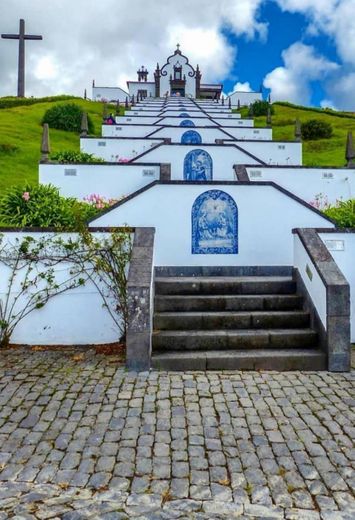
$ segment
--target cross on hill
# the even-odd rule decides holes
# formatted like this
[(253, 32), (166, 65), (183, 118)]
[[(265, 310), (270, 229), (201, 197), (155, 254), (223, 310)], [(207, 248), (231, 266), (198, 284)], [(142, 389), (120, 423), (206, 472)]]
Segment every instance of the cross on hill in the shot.
[(22, 19), (20, 19), (19, 28), (19, 34), (3, 34), (0, 36), (4, 39), (15, 39), (19, 40), (19, 45), (18, 68), (18, 90), (17, 97), (25, 97), (25, 40), (41, 40), (44, 38), (40, 35), (25, 35), (25, 21)]

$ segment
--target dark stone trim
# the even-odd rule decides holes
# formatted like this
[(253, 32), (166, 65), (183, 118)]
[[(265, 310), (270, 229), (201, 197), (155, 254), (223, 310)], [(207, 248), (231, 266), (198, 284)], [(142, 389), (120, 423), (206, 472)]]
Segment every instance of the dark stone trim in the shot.
[(355, 233), (355, 227), (353, 228), (315, 228), (318, 233), (318, 234), (327, 233), (335, 233), (342, 234), (340, 233), (347, 234)]
[(169, 163), (162, 163), (160, 167), (160, 180), (164, 182), (169, 181), (171, 181), (171, 164)]
[(317, 233), (316, 229), (306, 228), (300, 228), (293, 231), (298, 236), (310, 259), (326, 288), (326, 318), (327, 322), (326, 333), (326, 349), (328, 356), (328, 369), (334, 372), (350, 370), (350, 356), (351, 352), (350, 333), (350, 286), (331, 255)]
[(157, 266), (155, 269), (155, 276), (160, 276), (167, 277), (171, 276), (175, 277), (194, 276), (291, 276), (293, 271), (292, 266), (200, 266)]
[(156, 185), (163, 185), (167, 184), (172, 185), (197, 185), (214, 186), (218, 185), (227, 186), (249, 186), (247, 187), (256, 186), (269, 186), (274, 188), (305, 207), (309, 210), (317, 214), (327, 221), (335, 225), (333, 221), (323, 213), (292, 193), (272, 181), (259, 181), (251, 182), (239, 181), (241, 182), (233, 181), (153, 181), (153, 182), (141, 188), (135, 192), (130, 194), (124, 199), (111, 206), (111, 207), (104, 210), (98, 215), (89, 220), (88, 223), (93, 222), (105, 214), (113, 210), (143, 193)]
[[(90, 140), (94, 140), (95, 139), (100, 141), (113, 139), (118, 140), (116, 139), (125, 140), (144, 140), (148, 139), (148, 136), (142, 137), (132, 137), (122, 136), (122, 137), (118, 135), (118, 136), (97, 137), (93, 136), (87, 136), (79, 138), (82, 140), (86, 140), (86, 139)], [(157, 140), (161, 141), (165, 138), (149, 138), (149, 140)], [(136, 126), (140, 126), (138, 125), (133, 125)], [(116, 125), (114, 126), (118, 126), (120, 125)]]
[[(329, 169), (336, 170), (344, 170), (349, 171), (349, 169), (345, 166), (341, 167), (337, 166), (329, 166), (331, 165), (323, 166), (314, 166), (292, 165), (270, 165), (266, 164), (268, 165), (262, 166), (263, 169), (294, 169), (325, 170)], [(248, 168), (255, 168), (255, 165), (251, 164), (244, 165)], [(277, 142), (281, 143), (296, 142), (298, 141), (277, 141)], [(275, 142), (276, 141), (271, 141), (271, 142)]]
[(234, 165), (234, 169), (236, 174), (236, 176), (239, 182), (251, 182), (249, 178), (248, 173), (244, 165)]
[[(130, 123), (124, 123), (120, 124), (116, 123), (112, 125), (107, 125), (103, 124), (102, 126), (108, 126), (112, 127), (116, 126), (121, 127), (145, 127), (154, 128), (159, 127), (159, 129), (168, 128), (185, 128), (178, 125), (171, 125), (163, 124), (159, 125), (153, 124), (155, 125), (144, 123), (139, 125)], [(195, 126), (194, 129), (218, 129), (222, 131), (226, 128), (242, 128), (255, 129), (251, 126), (227, 126), (219, 127), (216, 125), (205, 126)], [(108, 137), (101, 137), (104, 139), (112, 138), (116, 138), (116, 136), (112, 136)], [(225, 132), (224, 132), (232, 138), (233, 136)], [(285, 141), (286, 143), (290, 141)], [(100, 137), (95, 137), (98, 138)], [(278, 141), (281, 142), (283, 141)]]
[(154, 275), (153, 266), (154, 236), (155, 232), (155, 228), (136, 228), (133, 244), (132, 254), (129, 269), (127, 285), (128, 319), (126, 339), (126, 365), (129, 370), (140, 371), (150, 370), (152, 342), (152, 325), (153, 275)]

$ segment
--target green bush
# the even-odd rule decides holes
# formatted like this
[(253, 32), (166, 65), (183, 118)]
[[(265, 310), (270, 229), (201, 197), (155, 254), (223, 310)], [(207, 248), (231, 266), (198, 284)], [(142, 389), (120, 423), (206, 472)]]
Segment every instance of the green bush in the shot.
[(327, 139), (332, 137), (333, 130), (331, 124), (325, 121), (316, 119), (312, 119), (305, 122), (301, 124), (302, 139), (307, 140)]
[(339, 227), (355, 227), (355, 199), (351, 199), (346, 201), (338, 201), (336, 205), (328, 208), (323, 211), (328, 217), (334, 220)]
[(15, 186), (8, 190), (0, 200), (0, 219), (3, 225), (22, 227), (51, 227), (71, 230), (80, 228), (87, 220), (97, 214), (97, 209), (84, 202), (80, 202), (73, 198), (67, 198), (60, 195), (58, 188), (50, 185), (40, 185), (36, 186), (26, 185), (24, 187), (20, 186)]
[(50, 102), (57, 101), (63, 101), (73, 99), (82, 99), (77, 97), (69, 95), (61, 95), (57, 96), (51, 96), (40, 98), (26, 98), (10, 97), (6, 97), (0, 98), (0, 109), (4, 109), (11, 108), (19, 106), (28, 106), (40, 103)]
[(101, 158), (96, 157), (92, 154), (87, 153), (83, 152), (79, 152), (70, 150), (67, 150), (59, 152), (50, 155), (50, 160), (56, 161), (63, 164), (70, 163), (68, 164), (77, 163), (104, 163), (105, 161)]
[(274, 114), (274, 110), (273, 106), (268, 103), (268, 101), (258, 100), (251, 104), (249, 108), (249, 115), (257, 116), (261, 116), (265, 115), (266, 116), (268, 112), (268, 108), (270, 108), (271, 114)]
[[(77, 105), (73, 103), (66, 104), (57, 104), (47, 110), (42, 120), (42, 123), (48, 123), (49, 127), (60, 130), (80, 132), (83, 110)], [(94, 128), (93, 123), (90, 117), (88, 115), (88, 125), (89, 133), (94, 133)]]

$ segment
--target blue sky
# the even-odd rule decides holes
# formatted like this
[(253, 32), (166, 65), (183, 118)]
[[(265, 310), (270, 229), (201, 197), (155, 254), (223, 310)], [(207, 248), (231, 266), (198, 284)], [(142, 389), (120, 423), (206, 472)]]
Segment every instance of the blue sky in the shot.
[[(271, 91), (272, 100), (284, 100), (305, 105), (326, 106), (355, 111), (355, 0), (178, 0), (153, 0), (100, 0), (51, 0), (49, 10), (47, 0), (0, 0), (0, 32), (16, 32), (20, 18), (25, 18), (27, 32), (43, 35), (43, 42), (28, 42), (26, 53), (26, 94), (36, 96), (63, 93), (82, 95), (85, 88), (90, 92), (93, 78), (99, 86), (119, 86), (126, 90), (126, 81), (135, 79), (137, 68), (144, 64), (150, 72), (150, 81), (157, 62), (162, 65), (180, 42), (182, 51), (195, 67), (198, 62), (203, 75), (202, 82), (223, 82), (225, 94), (231, 92), (239, 81), (239, 87), (259, 89), (261, 83)], [(0, 96), (16, 93), (17, 47), (13, 40), (0, 40)]]
[[(247, 35), (236, 36), (227, 28), (222, 29), (230, 45), (237, 46), (238, 50), (234, 65), (234, 70), (224, 82), (224, 92), (230, 92), (236, 82), (249, 82), (252, 90), (259, 90), (265, 76), (272, 70), (283, 65), (282, 52), (296, 42), (300, 41), (307, 45), (313, 46), (318, 52), (333, 62), (338, 62), (339, 58), (333, 40), (324, 33), (313, 35), (308, 32), (309, 19), (305, 14), (282, 11), (277, 3), (268, 0), (260, 8), (259, 19), (268, 22), (268, 35), (266, 41), (261, 38), (251, 39)], [(322, 80), (311, 81), (311, 88), (310, 105), (320, 106), (321, 102), (327, 97)], [(266, 98), (270, 90), (264, 87), (263, 91)]]

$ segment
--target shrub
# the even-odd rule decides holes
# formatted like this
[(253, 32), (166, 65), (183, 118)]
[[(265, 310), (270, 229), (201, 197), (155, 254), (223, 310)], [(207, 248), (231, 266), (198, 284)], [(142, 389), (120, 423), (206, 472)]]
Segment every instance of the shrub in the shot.
[(355, 227), (355, 199), (351, 199), (346, 201), (337, 201), (337, 204), (328, 208), (323, 211), (328, 217), (334, 220), (339, 227)]
[(50, 185), (40, 185), (36, 186), (26, 185), (24, 187), (18, 186), (9, 189), (0, 200), (0, 219), (4, 225), (23, 227), (53, 227), (63, 229), (78, 229), (90, 218), (94, 216), (97, 212), (96, 208), (84, 202), (80, 202), (73, 198), (67, 198), (60, 195), (58, 188)]
[(274, 113), (274, 109), (272, 105), (271, 105), (266, 101), (258, 100), (251, 104), (249, 108), (249, 115), (260, 116), (267, 115), (268, 111), (269, 107), (272, 115)]
[(311, 119), (301, 124), (302, 139), (307, 140), (327, 139), (331, 137), (333, 132), (332, 125), (326, 121), (315, 119)]
[(65, 151), (58, 152), (54, 154), (51, 154), (50, 159), (54, 161), (58, 161), (58, 162), (63, 164), (68, 163), (98, 163), (96, 162), (105, 163), (104, 159), (96, 157), (92, 154), (87, 153), (83, 152), (79, 152), (70, 150), (63, 150)]
[[(61, 130), (69, 131), (80, 132), (83, 110), (77, 105), (73, 103), (69, 103), (67, 104), (57, 104), (47, 110), (42, 120), (42, 123), (48, 123), (49, 127)], [(93, 133), (94, 129), (93, 123), (90, 117), (88, 115), (88, 125), (89, 133)]]

